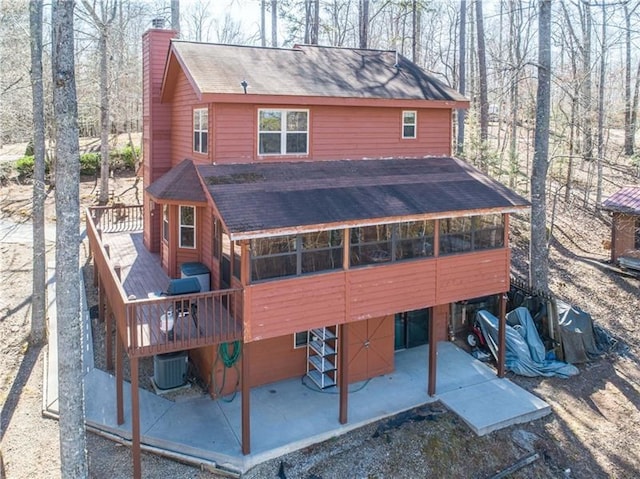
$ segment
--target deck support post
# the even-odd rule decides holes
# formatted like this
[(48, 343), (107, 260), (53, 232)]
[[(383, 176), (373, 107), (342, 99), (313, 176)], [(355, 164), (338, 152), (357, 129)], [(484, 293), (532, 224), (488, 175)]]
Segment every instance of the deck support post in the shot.
[(131, 376), (131, 411), (132, 433), (132, 447), (133, 469), (133, 477), (136, 479), (141, 479), (141, 450), (139, 397), (139, 360), (136, 356), (130, 358)]
[[(112, 344), (113, 338), (114, 320), (113, 313), (110, 306), (107, 301), (106, 308), (106, 320), (104, 325), (105, 331), (105, 345), (106, 367), (108, 371), (113, 370), (113, 349)], [(116, 343), (119, 341), (116, 335)]]
[(348, 335), (349, 324), (343, 324), (339, 326), (339, 346), (338, 350), (339, 356), (339, 367), (338, 371), (339, 375), (339, 396), (340, 400), (339, 421), (342, 425), (348, 423), (348, 396), (349, 392), (348, 357), (349, 356), (348, 345), (349, 340)]
[(435, 324), (433, 317), (429, 318), (429, 345), (428, 368), (428, 396), (434, 396), (436, 392), (436, 383), (437, 361), (437, 346)]
[(123, 349), (120, 337), (117, 330), (115, 339), (116, 347), (115, 367), (116, 371), (116, 380), (117, 424), (121, 426), (124, 422), (123, 388), (124, 379), (123, 376)]
[(250, 442), (250, 359), (250, 343), (243, 343), (242, 375), (241, 384), (241, 418), (242, 440), (242, 453), (246, 455), (250, 454), (251, 449)]
[(506, 318), (507, 294), (506, 292), (501, 296), (500, 303), (498, 335), (498, 347), (497, 370), (498, 377), (503, 378), (505, 375), (505, 364), (506, 342)]

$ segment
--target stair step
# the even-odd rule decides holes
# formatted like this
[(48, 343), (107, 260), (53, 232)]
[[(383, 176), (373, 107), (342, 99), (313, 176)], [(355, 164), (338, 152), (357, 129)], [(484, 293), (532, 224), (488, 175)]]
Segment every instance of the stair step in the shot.
[(336, 339), (336, 335), (330, 330), (327, 328), (316, 328), (311, 331), (313, 336), (316, 336), (318, 339), (328, 341), (326, 340), (331, 340)]
[(334, 348), (330, 346), (326, 343), (319, 341), (310, 341), (309, 345), (316, 353), (322, 356), (331, 356), (337, 354)]

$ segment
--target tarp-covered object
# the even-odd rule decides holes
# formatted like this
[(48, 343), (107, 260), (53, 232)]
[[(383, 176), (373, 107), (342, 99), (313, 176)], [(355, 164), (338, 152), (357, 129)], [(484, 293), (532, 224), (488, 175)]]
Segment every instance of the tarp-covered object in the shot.
[(586, 362), (603, 353), (596, 344), (594, 337), (593, 324), (591, 316), (587, 313), (574, 306), (568, 304), (557, 299), (556, 301), (558, 316), (558, 321), (560, 328), (560, 334), (565, 362), (578, 363)]
[[(568, 377), (578, 374), (578, 370), (575, 366), (559, 361), (545, 359), (545, 348), (538, 334), (530, 314), (526, 308), (520, 307), (511, 312), (507, 316), (509, 324), (506, 324), (505, 336), (506, 340), (505, 365), (507, 369), (517, 374), (530, 377), (543, 376), (551, 376)], [(481, 310), (476, 313), (480, 327), (492, 353), (497, 360), (499, 319), (485, 310)]]

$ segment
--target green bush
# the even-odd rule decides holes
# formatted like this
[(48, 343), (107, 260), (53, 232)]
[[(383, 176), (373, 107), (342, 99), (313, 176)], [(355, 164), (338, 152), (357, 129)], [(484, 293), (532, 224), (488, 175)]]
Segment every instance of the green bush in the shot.
[(96, 175), (100, 170), (100, 166), (101, 158), (100, 153), (85, 153), (80, 156), (80, 175)]
[(15, 161), (15, 168), (17, 171), (20, 179), (24, 179), (33, 177), (35, 160), (33, 156), (25, 156)]
[(133, 170), (135, 167), (136, 159), (140, 157), (140, 148), (134, 148), (130, 145), (129, 145), (120, 150), (114, 150), (111, 154), (110, 167), (115, 170)]

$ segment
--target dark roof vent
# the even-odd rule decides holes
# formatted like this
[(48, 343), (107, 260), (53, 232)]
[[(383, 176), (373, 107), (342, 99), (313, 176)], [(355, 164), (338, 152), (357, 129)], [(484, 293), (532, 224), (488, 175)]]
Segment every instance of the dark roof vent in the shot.
[(163, 18), (156, 18), (152, 19), (152, 28), (157, 29), (164, 29), (165, 25), (165, 19)]

